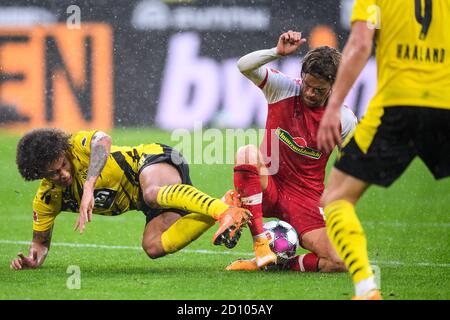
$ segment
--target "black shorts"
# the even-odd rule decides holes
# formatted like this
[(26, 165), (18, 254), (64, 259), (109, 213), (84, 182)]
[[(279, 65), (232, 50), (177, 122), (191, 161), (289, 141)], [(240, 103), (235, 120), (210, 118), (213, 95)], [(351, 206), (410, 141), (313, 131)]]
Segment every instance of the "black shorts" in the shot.
[[(164, 153), (158, 154), (144, 154), (143, 156), (145, 158), (139, 168), (138, 174), (138, 178), (143, 169), (151, 165), (161, 163), (167, 163), (171, 165), (176, 168), (179, 173), (181, 178), (182, 184), (192, 185), (189, 173), (189, 167), (186, 160), (183, 157), (178, 151), (166, 145), (160, 144), (163, 148)], [(139, 207), (138, 209), (142, 211), (146, 217), (146, 224), (148, 224), (152, 219), (165, 212), (175, 212), (183, 216), (189, 214), (190, 212), (174, 208), (167, 208), (159, 209), (151, 208), (147, 205), (143, 199), (142, 190), (139, 195)]]
[[(399, 107), (387, 107), (381, 110), (379, 119), (374, 118), (375, 111), (368, 115), (370, 119), (362, 119), (348, 143), (345, 143), (335, 164), (336, 168), (367, 183), (385, 186), (389, 186), (402, 174), (413, 159), (418, 156), (423, 160), (436, 179), (450, 176), (450, 110), (445, 109), (403, 106)], [(373, 126), (381, 121), (381, 125)]]

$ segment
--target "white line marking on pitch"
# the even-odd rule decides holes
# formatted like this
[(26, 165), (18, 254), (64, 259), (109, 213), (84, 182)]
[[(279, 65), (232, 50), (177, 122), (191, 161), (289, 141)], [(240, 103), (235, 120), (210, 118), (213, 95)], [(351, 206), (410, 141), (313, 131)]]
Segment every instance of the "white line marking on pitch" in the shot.
[[(51, 246), (56, 246), (76, 248), (89, 248), (112, 249), (117, 249), (138, 250), (143, 250), (142, 247), (136, 246), (107, 245), (95, 244), (68, 243), (63, 242), (51, 243)], [(203, 249), (196, 250), (184, 249), (179, 252), (190, 253), (215, 254), (221, 254), (244, 255), (251, 256), (254, 254), (248, 252), (228, 251), (224, 251), (202, 250)], [(0, 240), (0, 244), (15, 244), (28, 245), (31, 243), (28, 241), (20, 241), (4, 240)]]
[(401, 222), (373, 221), (363, 221), (365, 220), (361, 221), (361, 222), (363, 226), (365, 225), (373, 227), (380, 226), (400, 227), (402, 228), (423, 227), (448, 228), (450, 228), (450, 223), (444, 222), (429, 222), (411, 223)]
[[(450, 222), (420, 222), (410, 223), (406, 222), (386, 221), (362, 220), (361, 222), (364, 228), (365, 225), (372, 227), (385, 226), (393, 227), (410, 228), (420, 228), (424, 227), (435, 228), (450, 228)], [(122, 222), (127, 220), (126, 216), (109, 217), (103, 216), (101, 221), (102, 223), (107, 222), (115, 223), (116, 222)], [(7, 217), (9, 220), (20, 221), (32, 221), (32, 217), (28, 216), (23, 216), (11, 215)]]
[[(143, 248), (136, 246), (106, 245), (96, 244), (69, 243), (60, 242), (50, 244), (53, 246), (67, 247), (74, 248), (115, 249), (136, 250), (140, 251)], [(399, 261), (377, 261), (371, 261), (371, 263), (375, 263), (380, 265), (401, 266), (433, 267), (437, 267), (450, 268), (450, 263), (440, 263), (424, 262), (406, 263)], [(184, 253), (197, 254), (227, 255), (235, 255), (243, 257), (251, 257), (255, 254), (251, 252), (227, 251), (218, 251), (198, 249), (197, 250), (187, 249), (182, 249), (178, 254)], [(28, 241), (20, 241), (4, 240), (0, 240), (0, 244), (23, 245), (28, 245), (31, 243)]]

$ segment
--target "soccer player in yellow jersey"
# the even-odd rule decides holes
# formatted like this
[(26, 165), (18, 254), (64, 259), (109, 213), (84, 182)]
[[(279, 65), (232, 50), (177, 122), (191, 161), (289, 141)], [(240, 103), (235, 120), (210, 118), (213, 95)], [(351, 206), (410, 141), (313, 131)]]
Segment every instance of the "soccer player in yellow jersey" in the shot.
[(355, 213), (355, 204), (371, 183), (387, 187), (400, 176), (415, 156), (420, 156), (436, 179), (450, 176), (450, 34), (447, 30), (450, 23), (450, 1), (430, 0), (395, 1), (391, 0), (356, 0), (353, 8), (351, 33), (345, 47), (332, 94), (318, 133), (319, 148), (328, 151), (340, 142), (339, 125), (340, 121), (339, 107), (371, 54), (373, 38), (376, 42), (376, 58), (378, 70), (378, 81), (377, 92), (371, 101), (366, 113), (351, 136), (343, 142), (343, 147), (329, 178), (328, 185), (322, 197), (322, 202), (327, 220), (327, 231), (335, 247), (347, 266), (353, 280), (357, 299), (380, 299), (381, 295), (375, 284), (373, 273), (369, 263), (364, 232)]
[(74, 228), (83, 232), (87, 221), (91, 221), (92, 213), (111, 216), (118, 215), (130, 210), (140, 210), (144, 212), (147, 221), (142, 240), (142, 247), (149, 257), (154, 259), (179, 250), (197, 238), (218, 220), (220, 225), (213, 238), (213, 244), (218, 245), (223, 244), (229, 248), (233, 248), (240, 236), (240, 228), (246, 223), (250, 214), (247, 210), (227, 205), (220, 200), (211, 197), (192, 186), (186, 161), (177, 151), (165, 145), (156, 143), (127, 147), (111, 146), (111, 137), (100, 131), (83, 131), (70, 135), (58, 129), (36, 129), (24, 135), (18, 143), (16, 158), (19, 171), (25, 180), (42, 179), (33, 203), (33, 237), (28, 257), (19, 251), (18, 257), (11, 262), (11, 269), (22, 269), (37, 268), (43, 263), (48, 253), (55, 218), (62, 211), (80, 212)]

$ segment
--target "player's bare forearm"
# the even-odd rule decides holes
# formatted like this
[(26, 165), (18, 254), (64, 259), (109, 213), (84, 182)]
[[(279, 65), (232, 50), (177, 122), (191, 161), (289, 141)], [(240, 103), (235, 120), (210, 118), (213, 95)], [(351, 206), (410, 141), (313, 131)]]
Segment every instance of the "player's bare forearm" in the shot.
[(28, 256), (26, 256), (21, 252), (19, 252), (16, 259), (11, 262), (11, 268), (16, 270), (25, 269), (32, 269), (39, 268), (44, 262), (48, 254), (50, 246), (52, 233), (52, 229), (45, 231), (33, 231), (33, 237)]
[(332, 108), (339, 110), (346, 96), (367, 62), (368, 59), (372, 51), (372, 44), (374, 33), (374, 29), (369, 29), (366, 22), (362, 21), (357, 21), (353, 24), (351, 34), (343, 52), (332, 94), (328, 105)]
[(106, 134), (98, 130), (93, 136), (90, 144), (91, 150), (88, 171), (86, 180), (83, 186), (83, 195), (80, 204), (80, 213), (75, 224), (74, 230), (79, 229), (81, 234), (84, 232), (85, 224), (86, 222), (90, 222), (92, 217), (92, 213), (95, 203), (94, 194), (95, 184), (103, 169), (109, 157), (111, 146), (111, 138)]
[(101, 132), (95, 134), (92, 140), (91, 145), (91, 152), (89, 166), (86, 180), (85, 187), (90, 187), (93, 189), (96, 181), (104, 167), (110, 153), (111, 143), (111, 138), (107, 135)]
[(50, 246), (52, 234), (52, 229), (51, 229), (47, 231), (33, 231), (33, 238), (32, 243), (30, 248), (30, 252), (35, 249), (37, 253), (36, 258), (36, 267), (38, 267), (42, 265), (45, 260), (46, 256), (47, 257)]

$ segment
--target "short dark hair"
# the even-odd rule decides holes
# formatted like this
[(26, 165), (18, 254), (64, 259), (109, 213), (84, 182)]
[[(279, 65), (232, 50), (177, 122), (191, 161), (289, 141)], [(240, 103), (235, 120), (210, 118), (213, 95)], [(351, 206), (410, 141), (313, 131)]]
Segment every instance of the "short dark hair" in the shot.
[(334, 48), (327, 46), (320, 46), (308, 52), (305, 56), (303, 60), (301, 74), (309, 74), (317, 78), (322, 79), (327, 81), (331, 84), (333, 84), (336, 78), (337, 71), (341, 57), (341, 53)]
[(19, 172), (25, 180), (30, 181), (43, 178), (43, 174), (52, 163), (60, 158), (70, 147), (70, 135), (58, 129), (48, 128), (43, 128), (41, 129), (35, 129), (25, 134), (18, 142), (16, 153), (16, 162)]

